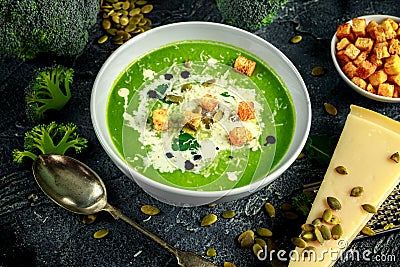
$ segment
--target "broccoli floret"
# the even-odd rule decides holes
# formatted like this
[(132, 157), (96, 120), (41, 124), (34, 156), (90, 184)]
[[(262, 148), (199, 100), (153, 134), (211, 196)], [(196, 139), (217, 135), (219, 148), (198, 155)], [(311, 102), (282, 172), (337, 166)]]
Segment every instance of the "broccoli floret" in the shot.
[(74, 70), (72, 68), (68, 68), (61, 66), (57, 66), (40, 70), (31, 84), (28, 89), (28, 94), (26, 98), (28, 106), (28, 112), (33, 121), (40, 121), (44, 119), (48, 110), (61, 110), (71, 98), (70, 84), (72, 83)]
[(216, 0), (217, 4), (222, 16), (226, 22), (234, 26), (247, 30), (256, 30), (272, 22), (276, 15), (276, 11), (288, 1), (286, 0), (255, 0), (251, 1), (245, 0)]
[(312, 204), (314, 200), (315, 196), (305, 192), (303, 192), (293, 197), (291, 202), (293, 209), (302, 215), (306, 216), (309, 214)]
[(13, 149), (13, 158), (15, 163), (23, 163), (24, 159), (28, 158), (35, 160), (39, 154), (59, 154), (64, 155), (67, 151), (72, 150), (77, 154), (81, 153), (87, 146), (87, 139), (79, 136), (77, 133), (77, 127), (74, 123), (62, 124), (63, 123), (57, 124), (56, 122), (52, 122), (46, 125), (42, 124), (33, 127), (30, 131), (25, 133), (24, 144), (24, 152), (17, 149)]
[(26, 0), (22, 1), (2, 0), (0, 4), (0, 55), (5, 54), (15, 55), (24, 60), (33, 59), (39, 52), (49, 52), (57, 56), (73, 56), (81, 53), (88, 42), (89, 31), (96, 21), (99, 9), (99, 2), (91, 0), (71, 0), (67, 1), (61, 0)]

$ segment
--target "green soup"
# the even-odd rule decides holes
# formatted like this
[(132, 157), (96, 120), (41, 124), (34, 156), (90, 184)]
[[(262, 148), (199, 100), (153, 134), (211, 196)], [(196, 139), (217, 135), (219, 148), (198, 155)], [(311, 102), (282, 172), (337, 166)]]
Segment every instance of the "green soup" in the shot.
[[(292, 140), (295, 124), (295, 115), (292, 100), (282, 81), (270, 67), (256, 56), (242, 49), (222, 43), (196, 40), (170, 44), (145, 54), (130, 64), (116, 80), (109, 96), (107, 112), (107, 125), (115, 146), (127, 163), (138, 172), (158, 182), (175, 187), (193, 190), (225, 190), (246, 185), (263, 178), (278, 164), (285, 154)], [(256, 62), (256, 69), (250, 77), (233, 69), (235, 59), (240, 55)], [(240, 111), (243, 107), (249, 109), (252, 117), (242, 117)], [(240, 137), (243, 142), (235, 142)], [(163, 123), (158, 124), (160, 117)]]

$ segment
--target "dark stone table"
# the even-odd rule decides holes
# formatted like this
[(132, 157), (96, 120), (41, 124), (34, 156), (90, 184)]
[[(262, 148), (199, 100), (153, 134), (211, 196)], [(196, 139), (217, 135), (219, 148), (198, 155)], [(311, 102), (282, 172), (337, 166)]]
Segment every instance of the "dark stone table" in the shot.
[[(109, 159), (97, 140), (91, 122), (89, 108), (91, 89), (97, 73), (105, 60), (116, 47), (110, 44), (97, 45), (97, 40), (102, 34), (98, 24), (91, 33), (89, 43), (82, 55), (67, 59), (45, 58), (24, 62), (12, 57), (0, 56), (0, 157), (0, 266), (176, 266), (176, 260), (167, 252), (123, 222), (114, 220), (110, 215), (101, 213), (93, 225), (83, 225), (81, 216), (72, 214), (58, 207), (42, 193), (36, 184), (28, 166), (19, 166), (12, 162), (12, 148), (22, 148), (24, 133), (34, 125), (26, 116), (25, 109), (24, 89), (32, 78), (36, 68), (58, 63), (75, 68), (75, 75), (72, 100), (56, 119), (61, 122), (74, 122), (78, 124), (81, 135), (89, 139), (89, 149), (79, 158), (97, 171), (104, 180), (108, 190), (110, 203), (124, 210), (126, 214), (180, 249), (193, 251), (204, 256), (207, 248), (214, 247), (218, 255), (210, 259), (221, 267), (225, 260), (240, 266), (270, 266), (270, 261), (258, 261), (249, 249), (242, 249), (235, 242), (236, 235), (246, 230), (265, 226), (274, 232), (273, 239), (280, 249), (292, 250), (289, 240), (295, 234), (301, 221), (288, 221), (283, 219), (279, 210), (276, 219), (269, 219), (261, 209), (266, 200), (278, 206), (287, 201), (294, 192), (301, 190), (303, 184), (321, 180), (325, 172), (325, 168), (306, 158), (297, 161), (277, 180), (262, 190), (246, 198), (212, 207), (180, 208), (161, 203), (150, 197), (120, 171)], [(307, 85), (312, 105), (312, 119), (311, 134), (326, 134), (332, 137), (339, 137), (351, 104), (356, 104), (382, 113), (396, 120), (400, 120), (398, 104), (379, 103), (365, 98), (351, 90), (340, 78), (333, 66), (329, 50), (331, 38), (337, 26), (353, 17), (369, 14), (384, 14), (400, 16), (400, 6), (396, 0), (351, 1), (339, 0), (290, 0), (279, 12), (273, 23), (253, 33), (270, 42), (284, 53), (298, 69)], [(224, 22), (217, 9), (215, 2), (210, 0), (187, 0), (183, 1), (153, 1), (154, 11), (149, 15), (155, 27), (174, 22), (197, 20), (201, 21)], [(400, 238), (397, 231), (355, 241), (349, 249), (372, 252), (369, 257), (396, 255), (398, 263), (367, 260), (342, 259), (335, 266), (397, 266), (400, 259)], [(200, 219), (207, 213), (219, 214), (228, 209), (236, 210), (236, 217), (230, 220), (220, 219), (210, 227), (200, 227)], [(142, 204), (151, 204), (161, 208), (161, 214), (150, 219), (139, 211)], [(339, 111), (336, 116), (329, 116), (322, 107), (325, 102), (335, 105)], [(111, 231), (105, 239), (93, 239), (93, 233), (103, 227)], [(310, 70), (315, 66), (326, 67), (327, 73), (320, 77), (313, 77)], [(303, 41), (295, 45), (288, 42), (295, 35), (303, 35)]]

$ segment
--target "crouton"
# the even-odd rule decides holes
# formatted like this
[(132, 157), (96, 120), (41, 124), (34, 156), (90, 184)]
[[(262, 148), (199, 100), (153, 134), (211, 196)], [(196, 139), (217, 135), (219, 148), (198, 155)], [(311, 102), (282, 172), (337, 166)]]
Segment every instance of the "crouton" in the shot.
[(348, 46), (351, 42), (346, 38), (342, 38), (336, 45), (337, 52), (338, 51), (339, 51), (347, 47), (347, 44)]
[(352, 78), (351, 81), (359, 87), (365, 90), (367, 86), (367, 85), (366, 81), (362, 79), (359, 77), (356, 76)]
[(395, 30), (393, 29), (392, 25), (389, 20), (385, 20), (380, 24), (383, 29), (385, 33), (385, 38), (388, 40), (395, 38), (397, 34)]
[(253, 73), (255, 69), (256, 65), (256, 62), (253, 61), (248, 59), (245, 57), (240, 55), (235, 61), (234, 65), (234, 69), (239, 72), (245, 74), (250, 77)]
[(341, 50), (337, 52), (336, 55), (340, 66), (344, 66), (345, 65), (352, 60), (345, 54), (345, 50)]
[(398, 23), (394, 21), (394, 20), (390, 18), (386, 18), (384, 21), (384, 22), (388, 21), (391, 25), (394, 31), (397, 31), (399, 27)]
[(384, 64), (384, 68), (385, 72), (389, 75), (395, 75), (400, 74), (400, 57), (396, 54), (391, 56), (387, 59), (386, 60)]
[(255, 119), (254, 107), (254, 103), (252, 102), (248, 102), (240, 101), (238, 105), (238, 113), (237, 113), (241, 121), (245, 121), (253, 119)]
[(395, 54), (400, 55), (400, 40), (398, 39), (392, 39), (391, 41), (390, 39), (389, 45), (388, 52), (393, 55)]
[(354, 59), (353, 63), (357, 66), (362, 62), (366, 60), (367, 60), (368, 54), (365, 50), (364, 52), (362, 52), (358, 55), (356, 59)]
[(394, 89), (394, 85), (393, 85), (386, 83), (382, 83), (384, 84), (380, 84), (378, 88), (377, 94), (382, 96), (389, 97), (393, 97)]
[(206, 94), (201, 98), (199, 103), (202, 108), (207, 111), (210, 112), (214, 111), (217, 106), (218, 106), (218, 100), (213, 97), (212, 95), (208, 94)]
[(375, 72), (368, 77), (368, 79), (371, 85), (377, 88), (379, 85), (380, 84), (385, 83), (388, 78), (387, 74), (382, 70), (380, 70)]
[(240, 146), (247, 143), (252, 140), (252, 135), (250, 131), (247, 128), (243, 127), (236, 127), (230, 131), (229, 134), (229, 139), (230, 143), (234, 146)]
[(357, 37), (362, 37), (366, 36), (366, 20), (361, 18), (353, 18), (352, 21), (352, 28), (353, 32), (356, 36)]
[(383, 42), (387, 41), (386, 40), (385, 30), (379, 25), (374, 29), (374, 33), (375, 39), (377, 43)]
[(398, 75), (389, 75), (387, 79), (388, 81), (397, 85), (400, 86), (400, 74), (396, 74)]
[(395, 98), (399, 98), (400, 96), (400, 86), (396, 85), (394, 85), (394, 89), (393, 96), (391, 97)]
[(361, 51), (351, 43), (346, 47), (345, 51), (345, 55), (347, 55), (350, 59), (354, 60), (358, 55)]
[(365, 89), (367, 91), (374, 94), (377, 94), (377, 90), (370, 84), (369, 83)]
[(166, 130), (168, 127), (168, 117), (167, 110), (165, 109), (157, 109), (153, 111), (152, 119), (153, 121), (153, 126), (155, 130)]
[(372, 54), (368, 59), (370, 62), (376, 66), (377, 66), (377, 69), (379, 69), (383, 66), (383, 62), (382, 59), (379, 59), (376, 54)]
[(370, 75), (374, 73), (377, 67), (373, 64), (367, 60), (365, 60), (358, 65), (356, 73), (358, 74), (356, 75), (363, 79), (365, 79), (369, 77)]
[(185, 120), (185, 126), (188, 127), (193, 130), (196, 131), (200, 128), (200, 123), (202, 119), (202, 117), (201, 113), (196, 113), (189, 111), (185, 111), (185, 117), (184, 122)]
[(370, 38), (358, 37), (355, 43), (355, 46), (362, 51), (365, 51), (370, 52), (372, 50), (373, 46), (373, 40)]
[(346, 23), (347, 24), (342, 24), (338, 26), (337, 30), (336, 35), (339, 40), (343, 38), (347, 38), (349, 41), (353, 42), (354, 40), (354, 35), (352, 31), (352, 28), (350, 24)]
[(375, 31), (375, 30), (379, 24), (376, 21), (372, 20), (368, 23), (368, 24), (366, 28), (366, 31), (369, 35), (370, 36), (374, 39), (376, 38), (374, 33)]
[(376, 55), (378, 59), (388, 58), (390, 55), (388, 51), (387, 42), (383, 42), (379, 43), (376, 43), (374, 48), (374, 52)]
[(346, 75), (348, 77), (351, 79), (356, 75), (357, 68), (352, 62), (348, 62), (347, 64), (343, 66), (343, 71)]

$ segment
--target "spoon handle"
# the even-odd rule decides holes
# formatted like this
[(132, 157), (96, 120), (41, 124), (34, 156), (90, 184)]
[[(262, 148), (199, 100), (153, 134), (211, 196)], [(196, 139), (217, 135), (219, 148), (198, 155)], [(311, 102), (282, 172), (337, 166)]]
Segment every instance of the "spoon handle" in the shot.
[(107, 203), (105, 207), (102, 209), (110, 213), (114, 218), (115, 219), (121, 219), (142, 233), (169, 251), (176, 256), (178, 256), (179, 252), (179, 250), (174, 247), (148, 230), (137, 223), (125, 215), (118, 209), (114, 207)]

